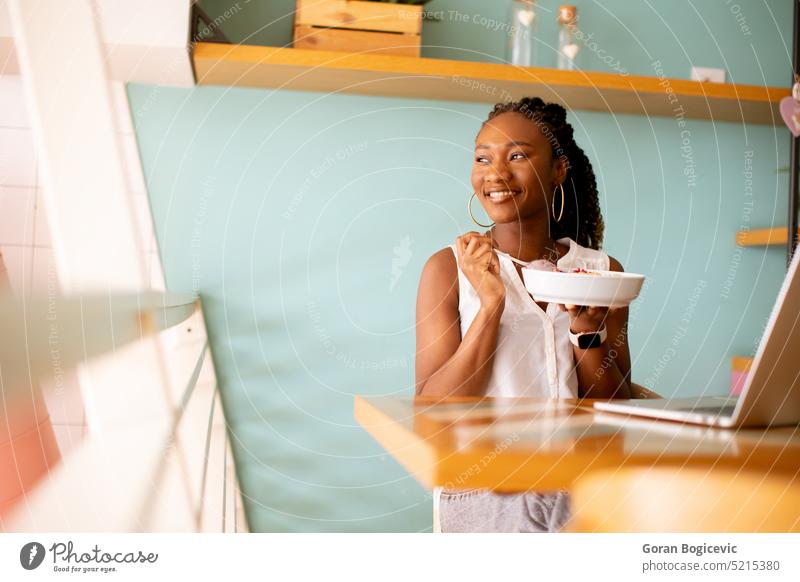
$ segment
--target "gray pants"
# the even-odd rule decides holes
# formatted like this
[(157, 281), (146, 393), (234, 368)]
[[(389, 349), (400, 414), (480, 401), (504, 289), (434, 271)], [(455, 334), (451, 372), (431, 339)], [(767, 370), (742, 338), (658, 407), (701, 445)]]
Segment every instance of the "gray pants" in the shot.
[(445, 490), (440, 493), (438, 506), (439, 524), (443, 533), (452, 532), (478, 532), (482, 533), (495, 532), (558, 532), (570, 517), (569, 496), (565, 490), (551, 493), (540, 493), (536, 492), (513, 494), (503, 494), (481, 489), (463, 490)]

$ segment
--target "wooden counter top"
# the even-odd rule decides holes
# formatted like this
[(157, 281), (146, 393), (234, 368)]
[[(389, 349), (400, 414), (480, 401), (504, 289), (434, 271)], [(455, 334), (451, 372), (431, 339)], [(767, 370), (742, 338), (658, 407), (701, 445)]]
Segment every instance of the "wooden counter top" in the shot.
[(501, 491), (550, 490), (570, 487), (575, 480), (588, 471), (599, 468), (641, 466), (690, 466), (717, 469), (743, 469), (800, 478), (800, 426), (767, 430), (728, 430), (594, 412), (591, 400), (571, 400), (470, 398), (438, 399), (434, 398), (356, 397), (355, 418), (386, 450), (426, 487), (470, 488), (481, 487)]

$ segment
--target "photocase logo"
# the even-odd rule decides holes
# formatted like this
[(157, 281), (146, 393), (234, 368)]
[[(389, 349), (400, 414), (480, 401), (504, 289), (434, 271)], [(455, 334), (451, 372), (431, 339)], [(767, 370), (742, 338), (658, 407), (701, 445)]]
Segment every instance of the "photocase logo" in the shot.
[(40, 566), (44, 559), (46, 554), (44, 546), (37, 542), (29, 542), (23, 546), (20, 552), (20, 562), (23, 568), (27, 570), (32, 570)]
[(390, 283), (390, 292), (394, 289), (402, 274), (404, 266), (407, 266), (412, 256), (411, 247), (411, 238), (406, 234), (400, 241), (398, 245), (393, 247), (393, 251), (394, 255), (392, 259), (392, 275)]

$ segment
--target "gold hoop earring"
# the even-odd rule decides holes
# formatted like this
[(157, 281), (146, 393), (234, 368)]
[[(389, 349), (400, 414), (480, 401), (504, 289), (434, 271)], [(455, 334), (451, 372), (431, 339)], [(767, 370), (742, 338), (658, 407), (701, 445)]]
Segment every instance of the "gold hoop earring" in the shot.
[(473, 192), (473, 193), (468, 202), (468, 211), (471, 218), (474, 223), (479, 226), (483, 228), (490, 228), (494, 226), (494, 222), (489, 225), (485, 225), (478, 222), (475, 218), (473, 214), (471, 209), (471, 205), (472, 199), (476, 196), (477, 192)]
[(558, 216), (556, 219), (555, 212), (555, 204), (554, 206), (555, 198), (555, 191), (554, 189), (553, 197), (551, 205), (551, 211), (553, 219), (556, 223), (560, 222), (563, 215), (564, 207), (564, 193), (563, 184), (559, 184), (561, 192), (561, 202), (560, 211)]

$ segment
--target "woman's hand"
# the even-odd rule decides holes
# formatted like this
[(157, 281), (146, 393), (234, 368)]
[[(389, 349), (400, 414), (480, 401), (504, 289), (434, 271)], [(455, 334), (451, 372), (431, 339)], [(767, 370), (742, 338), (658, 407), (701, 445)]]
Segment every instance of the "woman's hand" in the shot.
[(562, 311), (567, 311), (570, 318), (570, 330), (574, 333), (595, 332), (600, 329), (608, 316), (616, 311), (617, 308), (580, 306), (576, 305), (566, 305), (560, 304), (559, 306)]
[(456, 239), (456, 248), (458, 252), (458, 262), (461, 269), (478, 294), (482, 306), (490, 308), (504, 307), (505, 297), (505, 286), (500, 276), (500, 267), (499, 260), (492, 246), (491, 238), (476, 232), (469, 232)]

